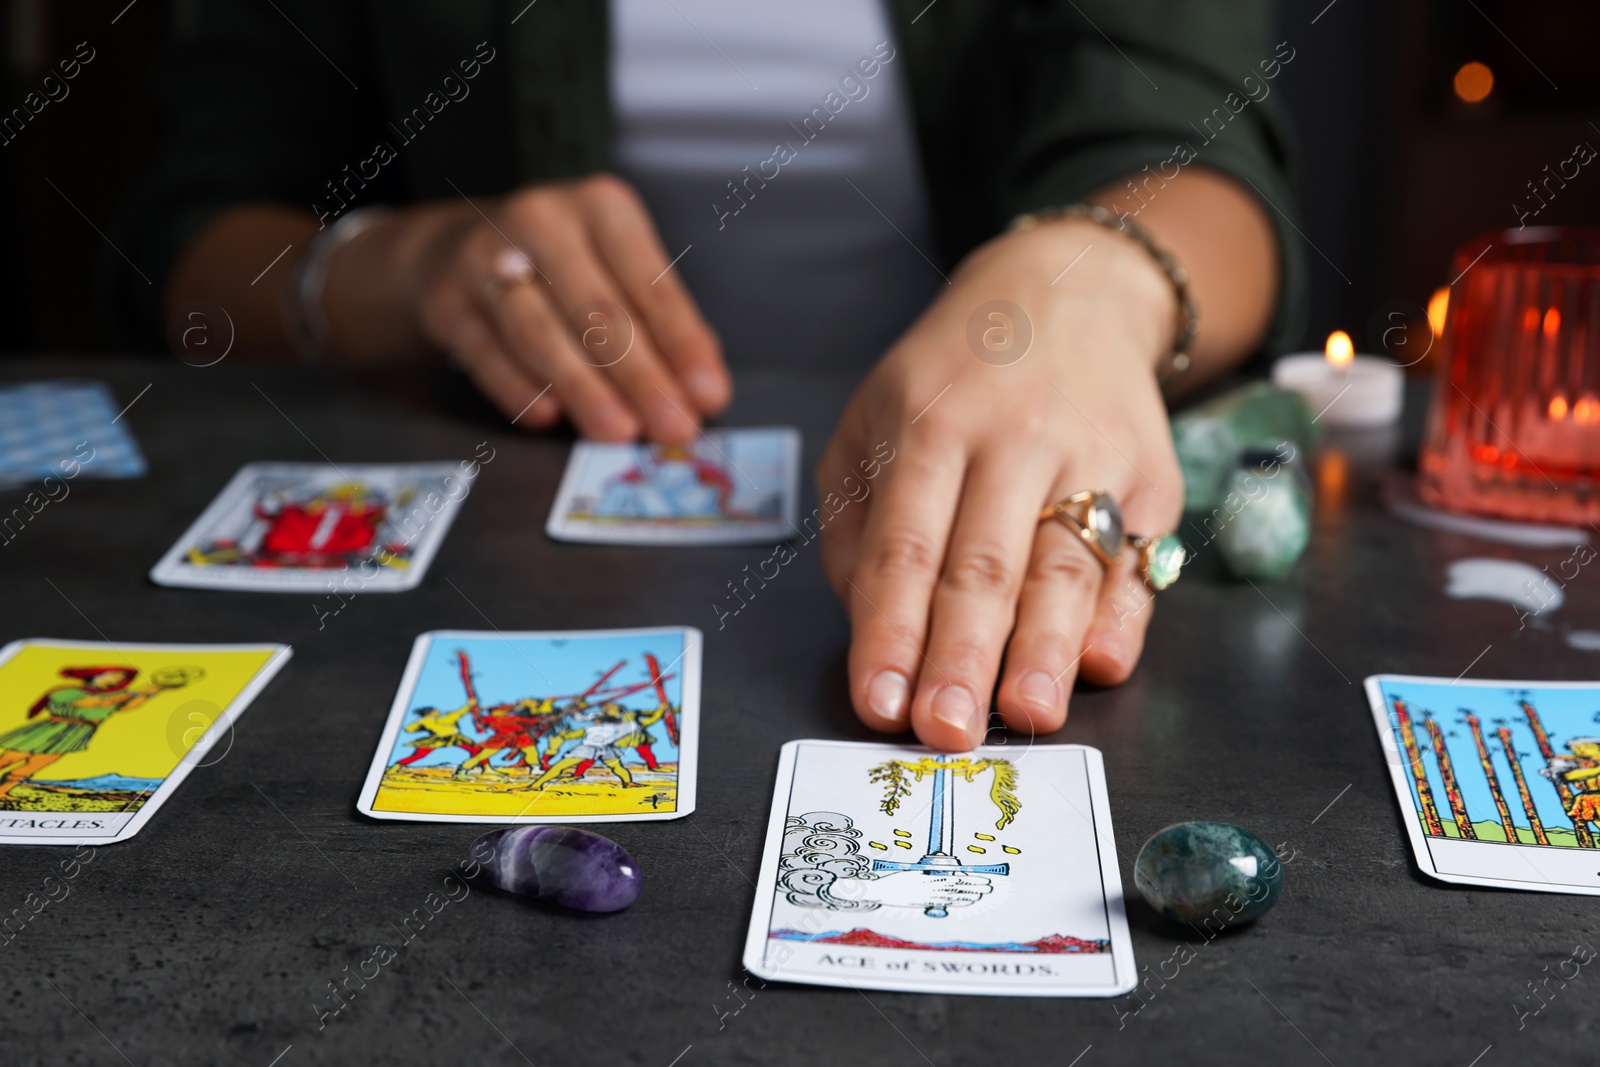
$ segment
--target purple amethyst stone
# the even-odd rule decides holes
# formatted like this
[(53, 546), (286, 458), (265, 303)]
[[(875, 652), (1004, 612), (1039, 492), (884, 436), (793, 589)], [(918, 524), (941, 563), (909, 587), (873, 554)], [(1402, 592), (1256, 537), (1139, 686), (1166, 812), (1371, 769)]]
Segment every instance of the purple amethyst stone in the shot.
[(611, 912), (627, 908), (637, 900), (642, 890), (642, 877), (637, 863), (625, 849), (603, 836), (578, 829), (555, 826), (531, 826), (497, 830), (481, 836), (473, 846), (473, 854), (482, 854), (481, 845), (494, 850), (483, 864), (482, 877), (495, 888), (582, 911)]

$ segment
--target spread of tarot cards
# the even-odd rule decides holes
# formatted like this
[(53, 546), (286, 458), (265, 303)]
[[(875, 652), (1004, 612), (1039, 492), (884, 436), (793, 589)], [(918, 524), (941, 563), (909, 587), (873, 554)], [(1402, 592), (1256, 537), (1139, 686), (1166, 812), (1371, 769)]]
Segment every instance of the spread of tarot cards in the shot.
[(360, 812), (379, 819), (487, 823), (566, 823), (676, 819), (694, 811), (700, 697), (701, 633), (691, 627), (558, 632), (436, 631), (417, 637), (358, 802)]
[(556, 540), (621, 544), (684, 545), (735, 544), (785, 540), (795, 535), (799, 486), (800, 435), (795, 429), (783, 427), (707, 430), (698, 441), (685, 445), (579, 442), (575, 444), (547, 524), (547, 534)]
[(164, 586), (272, 592), (400, 592), (416, 587), (422, 580), (479, 470), (476, 461), (456, 463), (364, 464), (254, 463), (244, 466), (151, 571), (151, 581)]
[(223, 759), (231, 748), (233, 722), (292, 655), (285, 645), (162, 645), (34, 639), (14, 642), (0, 649), (0, 826), (0, 844), (95, 845), (124, 841), (137, 833), (195, 768)]
[(742, 962), (751, 973), (769, 980), (899, 991), (1018, 996), (1092, 997), (1124, 994), (1137, 983), (1114, 846), (1103, 766), (1099, 750), (1079, 745), (985, 748), (956, 756), (910, 746), (804, 740), (783, 745), (753, 914)]
[(1380, 674), (1365, 679), (1365, 687), (1417, 863), (1423, 872), (1446, 882), (1600, 896), (1600, 683), (1473, 681)]

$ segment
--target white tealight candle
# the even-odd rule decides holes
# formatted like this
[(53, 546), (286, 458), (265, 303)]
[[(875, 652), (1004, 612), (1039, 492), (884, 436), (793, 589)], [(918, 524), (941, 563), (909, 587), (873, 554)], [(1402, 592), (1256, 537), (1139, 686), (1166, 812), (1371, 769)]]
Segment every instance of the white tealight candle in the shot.
[(1275, 385), (1298, 393), (1305, 399), (1320, 422), (1330, 425), (1355, 427), (1386, 425), (1398, 420), (1402, 407), (1404, 374), (1399, 366), (1377, 357), (1354, 354), (1352, 342), (1346, 332), (1337, 331), (1328, 338), (1325, 353), (1297, 353), (1282, 357), (1273, 365), (1272, 380)]

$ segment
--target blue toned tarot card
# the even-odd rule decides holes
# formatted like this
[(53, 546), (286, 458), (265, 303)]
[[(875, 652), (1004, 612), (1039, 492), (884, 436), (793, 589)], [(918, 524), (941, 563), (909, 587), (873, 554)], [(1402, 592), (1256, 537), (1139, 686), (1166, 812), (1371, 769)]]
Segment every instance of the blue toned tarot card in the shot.
[(1380, 674), (1365, 679), (1365, 687), (1417, 863), (1425, 873), (1449, 882), (1600, 896), (1600, 683), (1456, 680)]
[(574, 448), (547, 524), (547, 533), (557, 540), (628, 544), (728, 544), (779, 541), (794, 536), (798, 503), (799, 433), (790, 427), (709, 430), (696, 441), (685, 445), (579, 442)]
[(358, 810), (378, 819), (529, 824), (678, 819), (694, 811), (702, 635), (691, 627), (646, 629), (558, 632), (436, 631), (417, 638), (358, 803)]

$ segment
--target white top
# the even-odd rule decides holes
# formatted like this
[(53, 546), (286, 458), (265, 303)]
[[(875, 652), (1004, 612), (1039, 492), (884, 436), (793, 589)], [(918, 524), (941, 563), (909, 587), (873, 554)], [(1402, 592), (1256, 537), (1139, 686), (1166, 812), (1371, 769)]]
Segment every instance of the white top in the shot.
[(906, 66), (881, 3), (870, 0), (764, 0), (611, 0), (615, 169), (638, 188), (694, 297), (722, 339), (730, 366), (746, 367), (802, 361), (815, 367), (868, 367), (942, 288), (918, 156), (904, 82)]
[(582, 736), (581, 743), (588, 746), (600, 747), (608, 745), (617, 740), (634, 732), (637, 728), (636, 724), (622, 720), (621, 722), (601, 722), (588, 727)]

